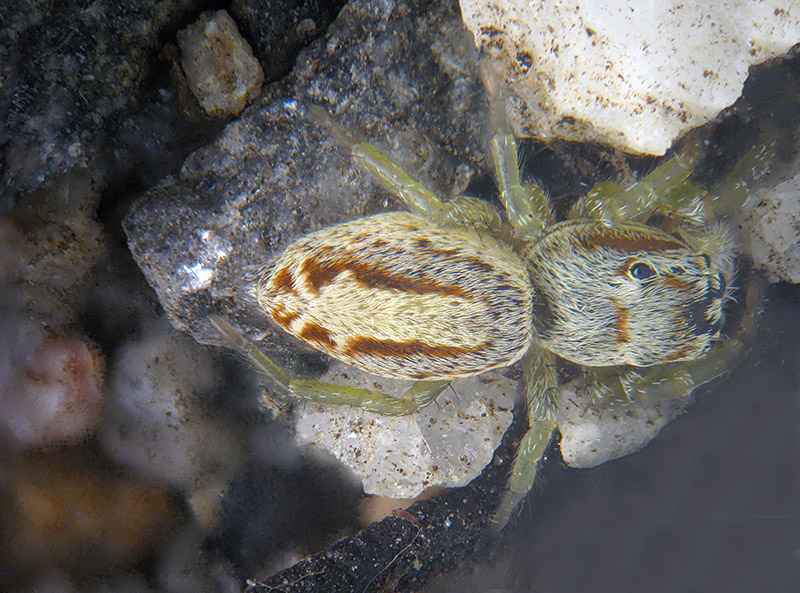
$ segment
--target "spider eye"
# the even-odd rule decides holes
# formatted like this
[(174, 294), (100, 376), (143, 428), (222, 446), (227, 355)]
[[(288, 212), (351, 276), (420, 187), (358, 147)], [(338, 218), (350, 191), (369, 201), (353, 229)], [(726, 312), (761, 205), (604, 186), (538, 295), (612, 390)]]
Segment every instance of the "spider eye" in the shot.
[(642, 262), (638, 262), (633, 265), (629, 268), (629, 273), (631, 277), (637, 280), (645, 280), (657, 274), (654, 268), (647, 264)]

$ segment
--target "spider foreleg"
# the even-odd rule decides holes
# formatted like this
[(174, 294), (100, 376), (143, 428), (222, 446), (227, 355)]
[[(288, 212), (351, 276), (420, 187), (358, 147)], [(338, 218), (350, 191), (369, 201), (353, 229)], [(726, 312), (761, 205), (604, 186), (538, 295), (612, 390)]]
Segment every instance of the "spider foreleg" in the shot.
[(371, 143), (358, 140), (355, 136), (334, 121), (320, 106), (310, 106), (307, 111), (317, 123), (325, 127), (343, 146), (349, 150), (353, 159), (361, 169), (369, 173), (400, 199), (408, 210), (426, 218), (440, 226), (455, 226), (471, 228), (490, 228), (500, 223), (497, 211), (487, 202), (473, 197), (461, 196), (446, 200), (441, 199), (429, 188), (409, 175), (406, 171), (394, 163), (387, 154)]
[(507, 217), (513, 228), (516, 236), (523, 240), (533, 240), (539, 236), (544, 227), (552, 222), (553, 217), (548, 196), (545, 190), (537, 184), (522, 185), (519, 167), (519, 153), (516, 138), (506, 116), (505, 105), (505, 95), (502, 90), (502, 85), (494, 73), (488, 61), (482, 61), (481, 66), (481, 76), (489, 96), (490, 108), (490, 120), (492, 133), (491, 150), (497, 186)]

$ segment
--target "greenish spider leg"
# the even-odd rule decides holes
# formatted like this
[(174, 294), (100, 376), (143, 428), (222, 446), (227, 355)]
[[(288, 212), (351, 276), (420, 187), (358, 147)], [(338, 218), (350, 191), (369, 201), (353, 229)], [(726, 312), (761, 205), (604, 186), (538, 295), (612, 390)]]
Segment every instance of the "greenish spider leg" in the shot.
[(709, 190), (704, 189), (688, 180), (699, 161), (702, 143), (698, 140), (686, 144), (680, 153), (671, 157), (637, 182), (627, 187), (611, 181), (598, 182), (582, 200), (585, 216), (610, 222), (642, 220), (657, 212), (698, 225), (704, 225), (721, 217), (730, 215), (743, 205), (749, 194), (749, 187), (764, 175), (774, 154), (770, 144), (760, 144), (748, 152), (723, 179)]
[[(610, 223), (635, 220), (639, 218), (648, 216), (657, 210), (666, 210), (670, 213), (678, 213), (680, 218), (698, 221), (700, 214), (697, 210), (700, 198), (705, 193), (702, 189), (687, 181), (697, 163), (696, 150), (690, 150), (680, 155), (675, 155), (658, 166), (648, 174), (628, 187), (624, 187), (617, 182), (605, 181), (595, 184), (583, 199), (584, 210), (583, 214), (587, 217), (606, 221)], [(664, 196), (670, 195), (668, 201)], [(664, 208), (668, 202), (670, 207)]]
[(688, 395), (701, 386), (727, 373), (737, 365), (751, 349), (757, 330), (763, 295), (763, 280), (754, 276), (748, 283), (745, 294), (744, 310), (736, 333), (713, 347), (707, 355), (700, 359), (641, 368), (626, 367), (622, 370), (613, 367), (587, 370), (585, 374), (585, 387), (591, 400), (597, 404), (609, 407), (624, 407), (640, 403), (664, 400)]
[[(713, 221), (734, 214), (743, 206), (749, 195), (749, 188), (764, 176), (774, 155), (773, 147), (769, 144), (759, 144), (745, 154), (725, 177), (707, 190), (696, 185), (686, 178), (665, 184), (660, 190), (653, 195), (652, 203), (648, 207), (654, 210), (696, 225), (707, 225)], [(698, 160), (695, 147), (670, 160), (678, 159), (690, 175)]]
[(528, 428), (519, 445), (511, 469), (507, 492), (496, 513), (494, 519), (498, 526), (504, 525), (515, 507), (526, 496), (533, 486), (539, 465), (554, 434), (557, 424), (556, 418), (558, 389), (558, 383), (555, 354), (539, 349), (534, 346), (525, 358), (524, 367)]
[[(526, 241), (535, 240), (541, 233), (545, 226), (551, 222), (553, 217), (548, 197), (544, 189), (536, 184), (522, 185), (519, 167), (519, 156), (517, 140), (507, 120), (502, 93), (497, 89), (489, 89), (490, 105), (490, 120), (493, 132), (491, 143), (491, 151), (498, 190), (508, 219), (514, 230), (514, 234), (520, 239)], [(491, 84), (492, 77), (484, 68), (483, 77), (486, 84)]]
[(271, 391), (284, 398), (324, 404), (355, 407), (387, 416), (398, 416), (414, 414), (432, 402), (449, 386), (450, 382), (445, 380), (429, 381), (417, 381), (400, 397), (394, 397), (378, 391), (290, 377), (283, 369), (250, 341), (245, 335), (222, 316), (212, 315), (208, 320), (229, 347), (243, 354), (260, 374)]
[(371, 143), (360, 141), (333, 120), (321, 107), (313, 105), (308, 107), (308, 112), (317, 124), (326, 128), (339, 143), (350, 151), (351, 157), (361, 169), (367, 172), (380, 181), (393, 193), (401, 199), (408, 210), (415, 214), (425, 217), (440, 226), (455, 226), (467, 228), (492, 228), (497, 226), (500, 221), (498, 214), (492, 206), (482, 200), (468, 196), (458, 196), (445, 201), (390, 160), (386, 154)]
[[(596, 183), (581, 201), (583, 217), (607, 221), (611, 223), (646, 219), (656, 211), (698, 225), (734, 212), (742, 205), (748, 194), (747, 185), (762, 175), (771, 154), (767, 146), (759, 146), (748, 153), (731, 172), (710, 192), (688, 180), (697, 165), (701, 151), (702, 141), (688, 142), (681, 152), (667, 160), (637, 182), (627, 187), (611, 180)], [(543, 228), (552, 221), (552, 213), (546, 191), (536, 184), (522, 185), (518, 165), (518, 147), (516, 139), (507, 122), (501, 100), (494, 97), (491, 101), (491, 120), (495, 131), (492, 141), (492, 153), (499, 191), (509, 219), (518, 237), (524, 240), (535, 240)]]

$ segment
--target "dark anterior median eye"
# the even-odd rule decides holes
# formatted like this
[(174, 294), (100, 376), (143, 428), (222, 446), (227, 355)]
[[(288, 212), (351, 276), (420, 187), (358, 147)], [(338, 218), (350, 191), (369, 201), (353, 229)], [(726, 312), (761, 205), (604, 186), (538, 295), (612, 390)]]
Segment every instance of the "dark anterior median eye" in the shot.
[(650, 265), (642, 262), (638, 262), (629, 268), (629, 273), (632, 278), (639, 280), (644, 280), (653, 276), (657, 273)]

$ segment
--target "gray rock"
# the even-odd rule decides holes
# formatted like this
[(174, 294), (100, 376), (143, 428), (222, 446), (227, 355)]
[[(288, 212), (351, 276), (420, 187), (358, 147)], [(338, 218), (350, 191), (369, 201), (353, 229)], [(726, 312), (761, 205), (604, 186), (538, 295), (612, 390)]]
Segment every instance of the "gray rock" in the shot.
[(449, 2), (430, 7), (424, 2), (354, 2), (346, 7), (324, 41), (317, 42), (302, 55), (292, 76), (267, 88), (263, 96), (226, 128), (217, 142), (192, 154), (177, 178), (170, 178), (145, 195), (133, 208), (124, 223), (131, 250), (175, 326), (207, 344), (222, 343), (206, 321), (210, 313), (225, 312), (267, 348), (289, 354), (286, 339), (274, 333), (240, 295), (246, 277), (253, 265), (264, 264), (293, 238), (324, 226), (383, 210), (400, 209), (394, 199), (354, 166), (348, 155), (306, 112), (306, 105), (322, 105), (341, 125), (382, 145), (393, 158), (443, 194), (460, 192), (475, 172), (489, 167), (484, 148), (485, 103), (477, 73), (474, 49), (460, 22), (457, 3)]
[(0, 211), (19, 195), (39, 187), (71, 169), (88, 167), (124, 111), (133, 104), (153, 62), (152, 54), (161, 42), (160, 36), (173, 21), (200, 4), (197, 0), (149, 0), (133, 3), (119, 1), (67, 3), (13, 0), (0, 7), (0, 59), (3, 80), (0, 95), (0, 143), (4, 165), (0, 182)]
[(257, 57), (261, 62), (268, 81), (274, 80), (290, 71), (297, 53), (310, 42), (322, 35), (341, 9), (346, 4), (346, 0), (233, 0), (229, 9), (236, 19), (246, 36), (250, 39)]

